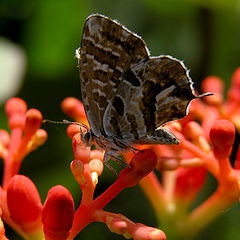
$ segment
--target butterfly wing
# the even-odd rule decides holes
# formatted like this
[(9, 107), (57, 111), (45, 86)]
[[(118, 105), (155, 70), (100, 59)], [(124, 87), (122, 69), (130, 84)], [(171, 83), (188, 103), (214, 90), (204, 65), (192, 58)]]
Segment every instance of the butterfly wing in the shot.
[(97, 136), (105, 134), (103, 126), (103, 116), (107, 107), (115, 94), (127, 70), (133, 65), (143, 59), (149, 59), (149, 54), (145, 43), (142, 39), (111, 19), (101, 15), (92, 15), (86, 19), (83, 31), (81, 46), (77, 51), (77, 55), (79, 62), (81, 85), (82, 99), (90, 126), (94, 134)]
[[(190, 101), (195, 98), (192, 87), (192, 83), (187, 70), (182, 62), (169, 56), (161, 56), (152, 58), (140, 62), (131, 67), (125, 75), (123, 80), (120, 84), (112, 101), (107, 107), (104, 116), (104, 128), (107, 134), (117, 138), (128, 144), (134, 143), (177, 144), (177, 139), (168, 131), (160, 127), (170, 121), (182, 118), (186, 115)], [(134, 82), (135, 84), (130, 84)]]

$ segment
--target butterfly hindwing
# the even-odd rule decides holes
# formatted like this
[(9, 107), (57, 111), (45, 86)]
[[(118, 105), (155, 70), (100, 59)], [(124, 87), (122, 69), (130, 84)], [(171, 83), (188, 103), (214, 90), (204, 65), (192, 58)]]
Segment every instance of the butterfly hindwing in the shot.
[[(147, 60), (141, 61), (130, 68), (131, 74), (125, 75), (117, 90), (116, 94), (112, 101), (108, 106), (105, 112), (104, 119), (104, 126), (106, 133), (115, 138), (121, 139), (129, 144), (135, 143), (170, 144), (177, 144), (175, 136), (161, 127), (164, 123), (184, 117), (187, 113), (188, 106), (191, 100), (195, 98), (192, 91), (192, 83), (188, 75), (188, 72), (183, 63), (169, 56), (152, 57)], [(127, 80), (126, 77), (131, 77), (131, 81)]]

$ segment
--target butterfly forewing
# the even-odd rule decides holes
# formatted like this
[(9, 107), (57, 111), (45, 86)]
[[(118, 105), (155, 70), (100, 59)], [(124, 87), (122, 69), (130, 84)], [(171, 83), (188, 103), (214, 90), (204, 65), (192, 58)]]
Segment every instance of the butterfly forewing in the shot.
[(149, 58), (148, 51), (144, 42), (141, 38), (126, 29), (115, 21), (101, 15), (92, 15), (86, 19), (83, 31), (81, 47), (78, 51), (79, 57), (79, 63), (81, 83), (82, 98), (85, 108), (86, 114), (92, 130), (95, 135), (98, 136), (104, 133), (103, 124), (103, 116), (108, 105), (111, 101), (118, 87), (122, 80), (125, 73), (130, 67), (132, 65), (140, 61), (140, 60)]

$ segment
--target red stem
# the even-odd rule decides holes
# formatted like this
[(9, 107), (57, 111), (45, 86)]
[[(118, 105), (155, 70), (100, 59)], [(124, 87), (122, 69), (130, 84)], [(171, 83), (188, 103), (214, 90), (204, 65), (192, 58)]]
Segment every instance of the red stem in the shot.
[(14, 155), (17, 151), (19, 146), (20, 146), (22, 136), (22, 132), (23, 132), (21, 128), (13, 128), (11, 134), (11, 138), (9, 146), (9, 151), (7, 156), (4, 160), (4, 165), (3, 184), (3, 189), (7, 189), (7, 185), (11, 177), (16, 174), (19, 170), (21, 163), (22, 162), (15, 162), (15, 158)]
[(118, 178), (107, 190), (89, 204), (85, 204), (81, 203), (77, 211), (75, 212), (74, 217), (72, 228), (70, 234), (69, 239), (73, 239), (85, 226), (92, 222), (96, 220), (94, 214), (97, 210), (101, 210), (102, 209), (117, 195), (123, 190), (123, 189), (127, 187), (121, 183)]
[(157, 177), (154, 172), (151, 172), (151, 173), (142, 179), (139, 183), (139, 184), (143, 190), (148, 199), (155, 210), (156, 216), (163, 211), (166, 206), (166, 201), (167, 201), (165, 193)]

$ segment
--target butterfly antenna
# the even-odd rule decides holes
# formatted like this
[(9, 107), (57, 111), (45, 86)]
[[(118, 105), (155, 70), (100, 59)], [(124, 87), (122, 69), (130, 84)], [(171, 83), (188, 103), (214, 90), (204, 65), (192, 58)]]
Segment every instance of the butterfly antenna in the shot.
[(42, 123), (46, 123), (59, 124), (66, 124), (68, 125), (73, 124), (78, 125), (82, 127), (83, 127), (89, 131), (90, 130), (89, 127), (82, 123), (70, 121), (69, 120), (57, 121), (50, 120), (46, 119), (42, 120)]
[(208, 92), (209, 93), (205, 93), (195, 96), (195, 98), (202, 98), (202, 97), (214, 95), (214, 93)]

